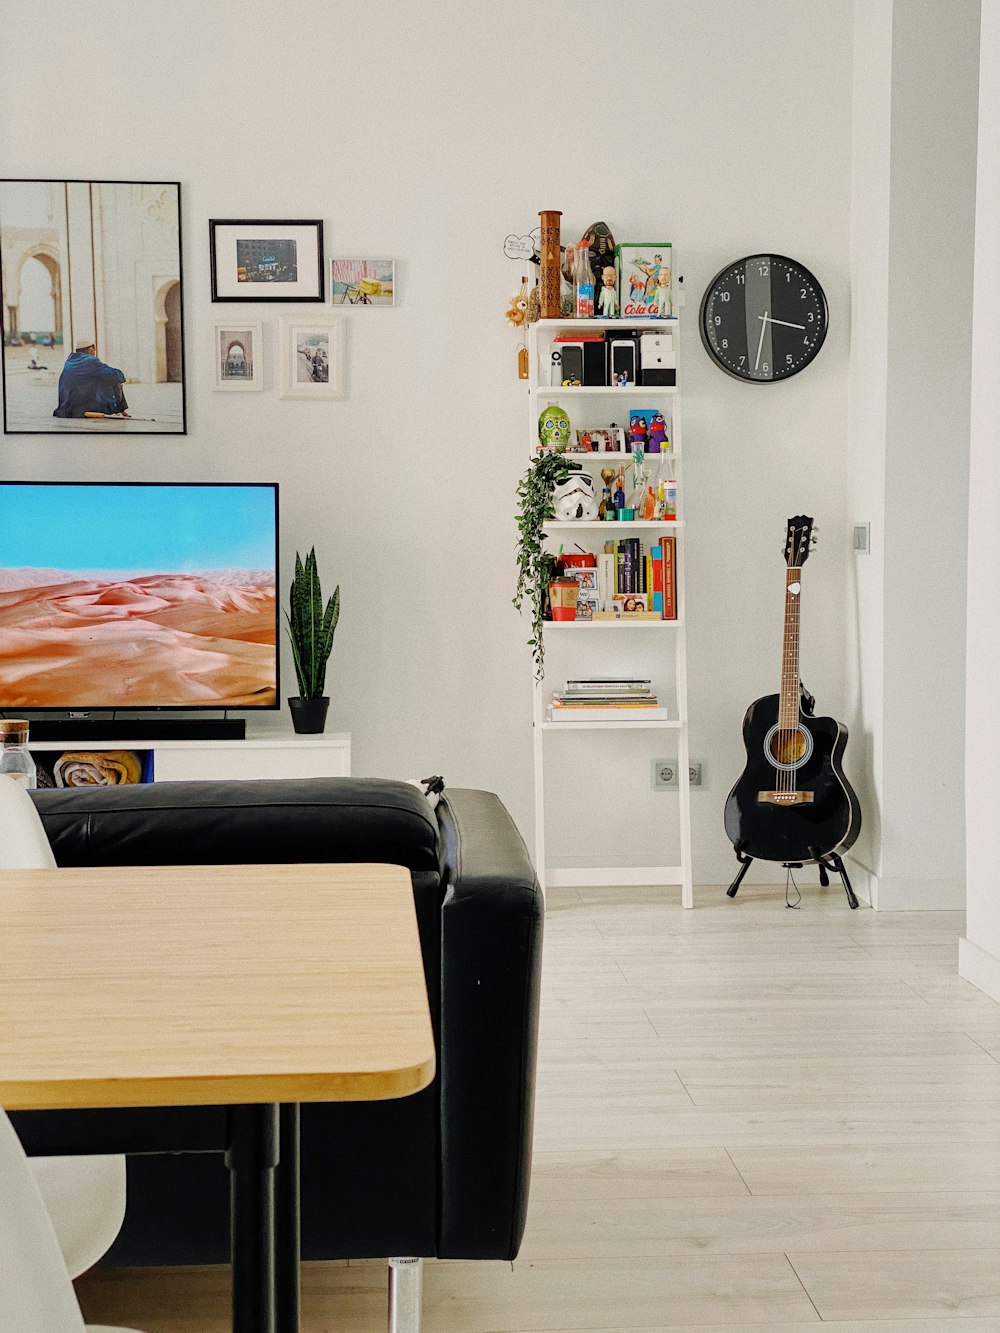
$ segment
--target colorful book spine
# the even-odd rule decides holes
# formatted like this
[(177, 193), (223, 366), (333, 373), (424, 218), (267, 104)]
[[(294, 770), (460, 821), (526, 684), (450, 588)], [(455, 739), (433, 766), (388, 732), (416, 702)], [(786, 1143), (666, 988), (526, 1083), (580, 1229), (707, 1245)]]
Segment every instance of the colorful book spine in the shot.
[(650, 563), (651, 567), (651, 582), (652, 596), (651, 609), (663, 616), (663, 582), (662, 545), (658, 544), (651, 549)]
[(663, 598), (662, 618), (668, 620), (677, 620), (676, 546), (676, 536), (668, 536), (661, 539), (661, 555)]

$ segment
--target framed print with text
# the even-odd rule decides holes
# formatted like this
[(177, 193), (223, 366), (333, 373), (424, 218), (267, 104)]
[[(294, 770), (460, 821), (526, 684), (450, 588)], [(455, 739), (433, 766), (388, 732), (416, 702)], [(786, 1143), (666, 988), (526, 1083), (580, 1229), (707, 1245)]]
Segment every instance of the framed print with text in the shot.
[(210, 220), (211, 284), (213, 302), (247, 301), (322, 302), (325, 298), (323, 240), (323, 223), (319, 220), (274, 221), (268, 220), (217, 220)]

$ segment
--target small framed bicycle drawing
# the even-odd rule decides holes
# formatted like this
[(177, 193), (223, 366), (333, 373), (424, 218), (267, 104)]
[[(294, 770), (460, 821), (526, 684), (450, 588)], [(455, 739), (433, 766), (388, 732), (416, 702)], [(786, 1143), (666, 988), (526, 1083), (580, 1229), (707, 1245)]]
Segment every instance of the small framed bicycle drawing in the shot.
[(282, 316), (279, 320), (280, 397), (328, 401), (346, 398), (345, 362), (346, 321), (338, 316)]

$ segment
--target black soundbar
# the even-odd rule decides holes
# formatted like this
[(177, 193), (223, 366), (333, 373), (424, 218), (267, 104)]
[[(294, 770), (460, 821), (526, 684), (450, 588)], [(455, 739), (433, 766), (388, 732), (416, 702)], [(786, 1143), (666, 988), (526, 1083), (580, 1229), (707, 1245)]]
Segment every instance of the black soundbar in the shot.
[(159, 718), (151, 720), (43, 719), (29, 721), (29, 743), (36, 741), (57, 741), (70, 743), (119, 741), (192, 740), (244, 740), (246, 735), (246, 723), (244, 719), (180, 719)]

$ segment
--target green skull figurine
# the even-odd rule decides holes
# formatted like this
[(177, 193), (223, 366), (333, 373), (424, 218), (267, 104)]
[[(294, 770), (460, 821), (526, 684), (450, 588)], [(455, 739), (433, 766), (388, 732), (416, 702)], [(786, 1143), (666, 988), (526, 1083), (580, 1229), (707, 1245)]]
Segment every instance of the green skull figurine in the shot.
[(562, 407), (552, 404), (547, 407), (540, 413), (538, 429), (540, 445), (545, 449), (563, 452), (569, 443), (571, 435), (570, 417)]

